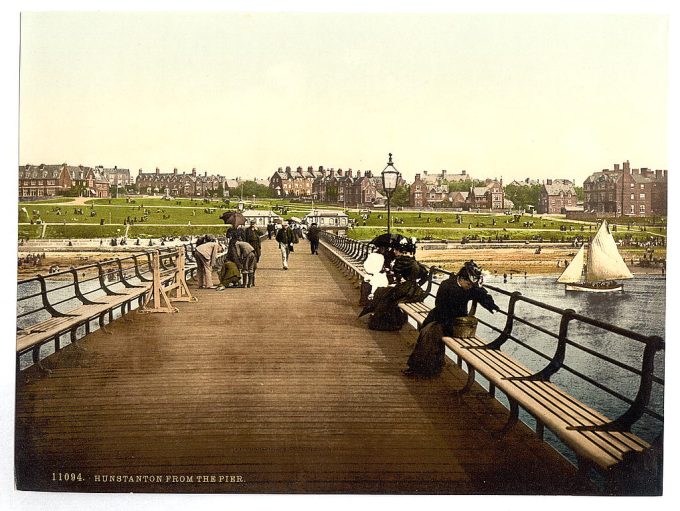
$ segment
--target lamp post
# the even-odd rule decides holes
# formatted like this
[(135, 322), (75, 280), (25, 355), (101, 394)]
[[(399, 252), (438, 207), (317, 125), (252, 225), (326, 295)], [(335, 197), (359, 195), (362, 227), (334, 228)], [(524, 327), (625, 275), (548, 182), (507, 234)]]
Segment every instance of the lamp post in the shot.
[(387, 233), (390, 234), (391, 224), (390, 214), (391, 212), (390, 205), (391, 197), (397, 186), (400, 174), (399, 173), (394, 166), (392, 160), (392, 153), (389, 153), (389, 160), (381, 175), (382, 181), (383, 189), (387, 197)]

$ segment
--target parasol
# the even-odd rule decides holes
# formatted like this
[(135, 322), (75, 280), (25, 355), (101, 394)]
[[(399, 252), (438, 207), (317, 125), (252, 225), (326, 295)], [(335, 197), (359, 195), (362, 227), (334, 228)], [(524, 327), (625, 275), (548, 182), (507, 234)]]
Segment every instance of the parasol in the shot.
[(385, 233), (377, 236), (369, 243), (377, 247), (382, 247), (387, 248), (392, 247), (393, 243), (401, 241), (404, 237), (403, 235), (395, 233)]
[(236, 211), (227, 211), (222, 214), (219, 218), (221, 218), (225, 224), (229, 224), (235, 227), (239, 225), (246, 225), (246, 219), (240, 212)]

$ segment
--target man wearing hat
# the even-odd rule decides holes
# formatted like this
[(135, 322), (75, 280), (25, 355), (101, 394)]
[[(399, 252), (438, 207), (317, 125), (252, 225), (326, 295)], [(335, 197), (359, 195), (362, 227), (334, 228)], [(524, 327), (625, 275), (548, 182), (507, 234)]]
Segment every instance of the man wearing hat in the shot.
[(261, 253), (261, 243), (260, 239), (261, 233), (256, 226), (256, 221), (251, 219), (249, 227), (245, 231), (245, 241), (250, 244), (253, 248), (256, 256), (257, 262), (259, 262)]
[(281, 227), (278, 231), (276, 235), (276, 241), (278, 242), (279, 246), (282, 256), (282, 264), (284, 270), (288, 270), (288, 256), (293, 243), (293, 234), (287, 223), (284, 222)]
[(313, 222), (307, 232), (307, 237), (310, 243), (311, 254), (318, 255), (319, 237), (320, 230), (318, 227), (316, 222)]

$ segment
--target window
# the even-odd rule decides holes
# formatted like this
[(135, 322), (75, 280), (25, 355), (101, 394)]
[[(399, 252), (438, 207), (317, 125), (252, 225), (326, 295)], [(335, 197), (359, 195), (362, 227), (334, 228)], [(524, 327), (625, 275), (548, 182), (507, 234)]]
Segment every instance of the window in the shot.
[(633, 200), (635, 199), (635, 194), (633, 193), (632, 192), (630, 197), (632, 201)]
[(642, 182), (640, 185), (640, 189), (643, 190), (644, 190), (645, 186)]
[(639, 195), (639, 199), (642, 200), (646, 199), (645, 198), (645, 193), (640, 193)]
[(632, 181), (630, 185), (631, 189), (635, 187), (635, 183), (633, 182)]
[(632, 203), (630, 206), (630, 213), (633, 214), (635, 213), (635, 207)]
[(645, 205), (643, 204), (642, 203), (639, 207), (639, 212), (642, 214), (646, 213), (645, 212)]

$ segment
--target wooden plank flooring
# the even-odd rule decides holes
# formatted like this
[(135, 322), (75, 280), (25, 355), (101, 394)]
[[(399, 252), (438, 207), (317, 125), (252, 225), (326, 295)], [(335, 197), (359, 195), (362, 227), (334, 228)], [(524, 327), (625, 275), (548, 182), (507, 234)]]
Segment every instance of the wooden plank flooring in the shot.
[[(265, 241), (255, 288), (220, 291), (193, 289), (200, 302), (178, 304), (179, 314), (132, 314), (109, 325), (113, 335), (98, 331), (79, 342), (84, 351), (71, 346), (44, 361), (54, 371), (47, 377), (32, 368), (18, 376), (16, 408), (17, 484), (20, 489), (109, 492), (350, 493), (546, 494), (580, 494), (593, 492), (564, 460), (522, 426), (500, 439), (491, 433), (505, 422), (506, 411), (480, 390), (459, 402), (452, 390), (464, 384), (464, 373), (451, 365), (440, 378), (428, 379), (406, 378), (400, 374), (417, 334), (407, 326), (400, 332), (372, 332), (359, 317), (358, 293), (324, 255), (311, 256), (307, 242), (301, 242), (290, 260), (290, 271), (283, 271), (275, 242)], [(59, 482), (59, 472), (81, 474), (82, 481)]]

